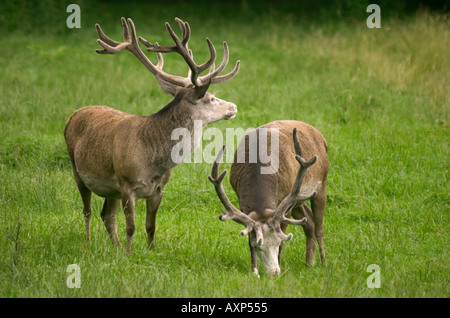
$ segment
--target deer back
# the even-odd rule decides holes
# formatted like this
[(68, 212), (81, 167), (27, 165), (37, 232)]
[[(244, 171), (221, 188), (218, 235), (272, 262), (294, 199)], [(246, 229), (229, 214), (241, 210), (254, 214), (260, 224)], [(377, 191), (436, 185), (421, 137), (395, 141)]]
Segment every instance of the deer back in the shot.
[(265, 210), (270, 209), (274, 210), (291, 190), (299, 168), (299, 164), (295, 158), (296, 154), (292, 137), (292, 130), (297, 127), (297, 134), (303, 157), (309, 159), (317, 154), (317, 162), (308, 169), (303, 182), (302, 189), (320, 190), (320, 184), (325, 183), (328, 171), (328, 162), (326, 141), (319, 131), (314, 127), (300, 121), (286, 120), (279, 120), (259, 127), (255, 130), (267, 129), (267, 151), (271, 156), (272, 142), (271, 135), (274, 129), (278, 131), (278, 156), (274, 155), (271, 160), (278, 160), (278, 168), (274, 174), (261, 174), (261, 167), (271, 165), (273, 162), (263, 163), (258, 159), (255, 164), (248, 161), (250, 157), (248, 153), (252, 149), (249, 145), (249, 138), (244, 137), (241, 142), (245, 142), (245, 162), (239, 163), (237, 159), (238, 152), (236, 151), (230, 173), (230, 182), (238, 197), (241, 210), (245, 213), (255, 211), (260, 218), (265, 218)]

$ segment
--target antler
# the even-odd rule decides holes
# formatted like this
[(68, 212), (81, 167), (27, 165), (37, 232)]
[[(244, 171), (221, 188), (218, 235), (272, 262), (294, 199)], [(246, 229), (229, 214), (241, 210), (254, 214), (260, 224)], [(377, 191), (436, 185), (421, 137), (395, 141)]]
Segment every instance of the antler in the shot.
[(273, 228), (282, 240), (287, 241), (292, 238), (292, 233), (287, 235), (282, 232), (280, 226), (281, 223), (296, 225), (300, 225), (305, 224), (307, 220), (306, 217), (299, 220), (290, 219), (285, 216), (294, 206), (298, 202), (309, 200), (313, 198), (318, 194), (316, 190), (308, 194), (300, 193), (302, 183), (306, 173), (307, 169), (315, 163), (317, 159), (316, 155), (309, 161), (307, 161), (303, 158), (301, 149), (297, 134), (297, 129), (293, 128), (293, 141), (296, 154), (295, 158), (299, 162), (300, 166), (290, 194), (284, 198), (277, 208), (272, 219), (271, 220)]
[(126, 19), (122, 17), (121, 20), (123, 28), (124, 38), (124, 42), (118, 42), (111, 39), (105, 35), (99, 24), (96, 24), (96, 29), (99, 36), (97, 43), (103, 47), (103, 50), (97, 48), (96, 52), (100, 54), (114, 54), (126, 49), (133, 53), (144, 65), (149, 70), (156, 76), (172, 84), (179, 86), (186, 86), (188, 83), (185, 78), (168, 74), (162, 70), (163, 60), (161, 54), (158, 54), (158, 64), (155, 66), (141, 50), (137, 41), (135, 27), (133, 21), (130, 19)]
[[(218, 69), (215, 69), (214, 63), (216, 58), (216, 52), (214, 47), (210, 40), (206, 39), (211, 55), (210, 60), (198, 66), (194, 61), (192, 51), (188, 49), (188, 42), (190, 38), (190, 28), (188, 23), (177, 18), (175, 19), (179, 26), (182, 32), (182, 40), (180, 40), (166, 21), (166, 27), (175, 43), (173, 46), (160, 46), (157, 42), (153, 44), (139, 36), (139, 41), (145, 45), (149, 51), (158, 53), (158, 64), (155, 66), (141, 50), (137, 40), (135, 27), (133, 21), (122, 17), (121, 20), (123, 28), (124, 38), (124, 42), (118, 42), (111, 39), (105, 35), (99, 24), (95, 24), (99, 38), (96, 42), (104, 48), (95, 50), (100, 54), (114, 54), (126, 49), (133, 53), (156, 77), (175, 85), (185, 87), (192, 83), (193, 85), (197, 87), (212, 83), (213, 84), (224, 82), (234, 77), (238, 72), (240, 65), (240, 61), (237, 61), (235, 68), (229, 74), (222, 76), (218, 76), (227, 66), (229, 55), (228, 46), (224, 41), (224, 58)], [(170, 52), (176, 52), (180, 54), (189, 66), (190, 70), (188, 77), (184, 77), (173, 75), (166, 73), (162, 70), (163, 60), (161, 53), (167, 53)], [(200, 74), (211, 66), (210, 72), (206, 76), (199, 77)]]
[[(237, 61), (235, 68), (228, 74), (223, 76), (218, 76), (225, 68), (228, 65), (229, 53), (227, 42), (223, 42), (224, 48), (224, 56), (220, 65), (216, 70), (214, 65), (216, 58), (216, 51), (211, 41), (207, 37), (206, 39), (211, 56), (208, 61), (198, 66), (193, 59), (192, 51), (188, 49), (188, 44), (190, 37), (190, 27), (188, 23), (183, 21), (179, 18), (175, 18), (182, 32), (182, 40), (179, 39), (167, 21), (165, 25), (168, 31), (175, 43), (175, 45), (169, 46), (161, 46), (156, 43), (154, 45), (141, 37), (139, 39), (147, 48), (148, 51), (153, 52), (167, 53), (168, 52), (176, 52), (180, 54), (189, 66), (190, 72), (188, 78), (193, 85), (197, 87), (205, 85), (210, 83), (213, 84), (224, 82), (234, 77), (238, 72), (240, 65), (240, 61)], [(200, 73), (211, 67), (210, 71), (206, 76), (199, 77)]]
[(226, 211), (223, 211), (224, 215), (220, 215), (219, 218), (222, 221), (227, 221), (231, 219), (246, 226), (246, 228), (240, 232), (242, 236), (249, 233), (253, 229), (255, 229), (258, 244), (261, 244), (262, 240), (262, 233), (260, 227), (256, 226), (256, 222), (247, 215), (235, 207), (231, 202), (227, 196), (222, 186), (222, 182), (228, 170), (224, 170), (219, 176), (218, 174), (220, 162), (223, 156), (225, 145), (224, 145), (217, 156), (211, 170), (211, 174), (208, 178), (210, 182), (214, 185), (216, 192)]

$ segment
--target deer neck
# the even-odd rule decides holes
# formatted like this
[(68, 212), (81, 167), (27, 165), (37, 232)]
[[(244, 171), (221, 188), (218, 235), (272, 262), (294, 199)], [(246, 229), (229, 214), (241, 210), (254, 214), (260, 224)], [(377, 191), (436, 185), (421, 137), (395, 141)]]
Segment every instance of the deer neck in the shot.
[[(155, 141), (153, 144), (159, 154), (163, 157), (170, 158), (174, 147), (180, 147), (180, 142), (185, 142), (191, 144), (182, 149), (188, 149), (192, 153), (197, 146), (201, 144), (203, 129), (207, 123), (197, 119), (192, 109), (193, 107), (183, 100), (179, 101), (176, 97), (172, 102), (155, 114), (147, 118), (145, 138), (148, 140), (150, 139)], [(176, 166), (177, 164), (172, 165)]]

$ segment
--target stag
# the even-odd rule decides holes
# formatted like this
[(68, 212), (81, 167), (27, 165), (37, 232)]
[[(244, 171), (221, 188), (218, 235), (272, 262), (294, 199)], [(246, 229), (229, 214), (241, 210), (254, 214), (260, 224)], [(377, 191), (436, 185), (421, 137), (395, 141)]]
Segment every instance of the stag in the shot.
[[(319, 244), (321, 261), (325, 261), (325, 254), (323, 240), (323, 220), (326, 202), (326, 182), (328, 171), (328, 162), (326, 141), (317, 129), (303, 122), (284, 120), (269, 123), (247, 133), (241, 141), (234, 155), (234, 161), (231, 166), (230, 182), (238, 198), (240, 209), (236, 208), (231, 202), (225, 193), (222, 182), (228, 170), (224, 170), (219, 176), (219, 167), (224, 148), (219, 153), (212, 167), (211, 174), (208, 178), (213, 185), (220, 200), (226, 211), (219, 217), (221, 221), (233, 220), (245, 226), (242, 235), (249, 235), (252, 269), (254, 274), (259, 277), (257, 265), (257, 257), (259, 257), (267, 274), (271, 276), (279, 275), (280, 271), (281, 252), (284, 242), (289, 241), (293, 237), (292, 233), (285, 234), (288, 225), (302, 225), (306, 236), (306, 262), (309, 266), (314, 264), (314, 256), (316, 240)], [(250, 158), (250, 152), (256, 149), (251, 140), (256, 140), (256, 145), (261, 147), (260, 137), (263, 132), (270, 136), (274, 133), (278, 133), (278, 154), (271, 154), (273, 159), (280, 161), (275, 165), (279, 168), (272, 173), (261, 173), (261, 168), (269, 164), (263, 163), (259, 158), (253, 162), (238, 160), (240, 151), (244, 152), (246, 158)], [(272, 138), (266, 137), (267, 144), (271, 143)], [(311, 209), (305, 202), (310, 200)], [(305, 158), (311, 158), (308, 162)]]
[[(108, 233), (113, 243), (120, 246), (116, 226), (116, 213), (121, 201), (125, 215), (127, 240), (126, 251), (130, 253), (133, 235), (135, 231), (135, 201), (142, 198), (146, 200), (146, 228), (149, 248), (153, 246), (157, 211), (163, 195), (164, 186), (168, 181), (172, 170), (177, 164), (171, 159), (171, 150), (177, 141), (171, 139), (171, 132), (177, 128), (187, 128), (193, 137), (194, 121), (200, 120), (203, 128), (208, 124), (221, 120), (234, 118), (237, 112), (236, 104), (222, 100), (207, 92), (210, 84), (222, 83), (231, 79), (237, 74), (240, 64), (239, 60), (229, 74), (219, 76), (228, 64), (229, 52), (227, 43), (223, 41), (224, 57), (219, 67), (215, 69), (216, 51), (210, 40), (206, 39), (210, 54), (210, 58), (200, 66), (194, 61), (192, 52), (188, 47), (191, 31), (188, 23), (176, 18), (182, 33), (181, 41), (168, 23), (164, 24), (176, 45), (162, 46), (139, 37), (139, 41), (146, 46), (148, 51), (157, 53), (158, 62), (155, 66), (141, 49), (137, 40), (135, 26), (131, 19), (122, 18), (124, 42), (115, 41), (106, 36), (97, 23), (96, 28), (99, 38), (96, 42), (104, 48), (95, 50), (100, 54), (113, 54), (126, 50), (132, 52), (156, 78), (164, 92), (174, 97), (170, 103), (151, 116), (142, 116), (132, 115), (104, 106), (92, 106), (79, 109), (71, 116), (66, 125), (64, 133), (75, 180), (82, 199), (87, 241), (90, 241), (91, 207), (91, 192), (105, 198), (101, 215)], [(164, 60), (162, 53), (174, 52), (179, 53), (189, 67), (188, 77), (183, 77), (169, 74), (163, 71)], [(200, 74), (209, 68), (208, 74)]]

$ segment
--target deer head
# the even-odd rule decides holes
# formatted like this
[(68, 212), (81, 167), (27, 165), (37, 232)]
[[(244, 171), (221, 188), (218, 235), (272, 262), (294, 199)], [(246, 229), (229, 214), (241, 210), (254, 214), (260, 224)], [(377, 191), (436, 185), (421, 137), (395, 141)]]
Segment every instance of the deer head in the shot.
[[(240, 61), (237, 62), (233, 70), (226, 75), (218, 76), (226, 68), (229, 58), (229, 51), (227, 43), (223, 41), (224, 51), (224, 57), (219, 67), (215, 69), (216, 51), (211, 41), (206, 39), (210, 54), (209, 60), (200, 65), (195, 63), (192, 52), (188, 47), (191, 32), (189, 24), (178, 18), (175, 19), (183, 33), (181, 41), (168, 23), (165, 24), (167, 29), (175, 44), (171, 46), (162, 46), (157, 43), (153, 44), (139, 36), (139, 41), (146, 46), (148, 51), (157, 53), (158, 62), (155, 66), (142, 51), (137, 40), (135, 27), (133, 21), (122, 17), (122, 22), (124, 38), (123, 42), (114, 41), (105, 35), (99, 24), (95, 24), (99, 38), (96, 42), (104, 48), (95, 50), (100, 54), (114, 54), (124, 50), (128, 50), (135, 55), (156, 78), (162, 89), (169, 95), (175, 97), (174, 101), (184, 105), (194, 119), (203, 120), (205, 125), (220, 120), (234, 118), (237, 112), (237, 108), (235, 104), (222, 100), (207, 92), (210, 84), (222, 83), (233, 78), (239, 70)], [(168, 53), (175, 52), (181, 55), (189, 67), (188, 77), (183, 77), (169, 74), (163, 71), (164, 62), (162, 53)], [(209, 68), (209, 72), (205, 76), (200, 74)]]
[(284, 242), (292, 239), (292, 232), (286, 235), (281, 228), (281, 224), (302, 225), (307, 221), (306, 217), (296, 220), (286, 217), (294, 206), (302, 203), (315, 197), (318, 191), (301, 192), (301, 188), (307, 169), (317, 161), (317, 155), (308, 161), (303, 158), (299, 142), (297, 136), (296, 128), (294, 128), (293, 135), (294, 146), (296, 154), (295, 159), (300, 164), (295, 181), (290, 192), (274, 210), (270, 209), (265, 209), (263, 218), (257, 216), (256, 212), (245, 213), (235, 207), (228, 198), (223, 188), (222, 182), (227, 172), (225, 169), (219, 176), (219, 165), (223, 155), (224, 146), (219, 153), (212, 167), (211, 174), (208, 178), (213, 185), (219, 198), (226, 210), (223, 215), (218, 217), (222, 221), (233, 220), (240, 224), (244, 225), (245, 229), (241, 231), (241, 235), (249, 235), (250, 244), (255, 249), (258, 256), (262, 261), (265, 271), (271, 276), (280, 273), (279, 262), (278, 258), (280, 245)]

